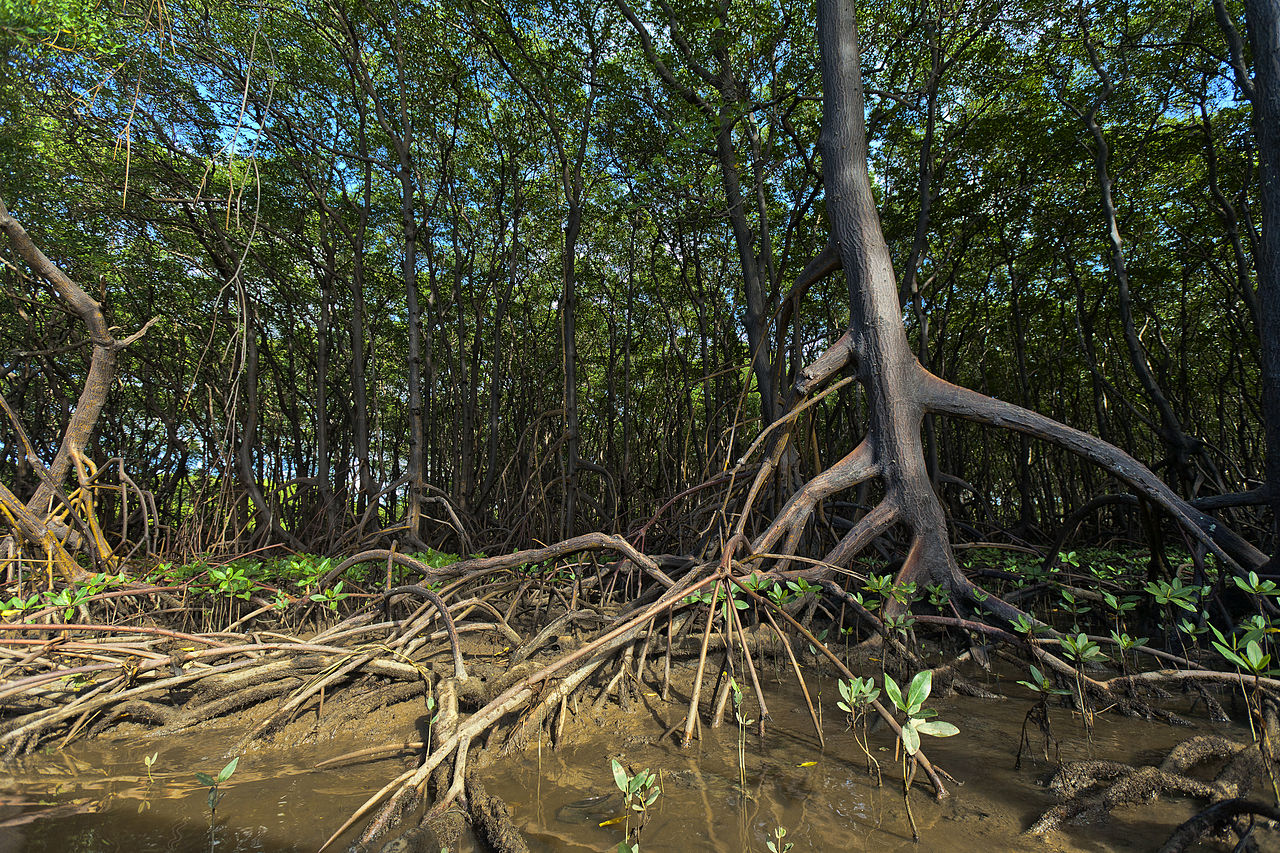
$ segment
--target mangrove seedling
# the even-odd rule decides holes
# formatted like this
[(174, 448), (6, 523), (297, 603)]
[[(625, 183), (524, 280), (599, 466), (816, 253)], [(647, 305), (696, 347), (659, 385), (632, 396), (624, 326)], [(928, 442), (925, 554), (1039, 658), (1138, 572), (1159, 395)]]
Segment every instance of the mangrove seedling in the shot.
[(735, 719), (738, 725), (738, 764), (740, 784), (743, 795), (745, 798), (745, 752), (747, 727), (755, 721), (746, 717), (742, 706), (743, 700), (743, 691), (734, 678), (730, 678), (729, 685), (731, 692)]
[[(1280, 782), (1275, 773), (1275, 752), (1270, 736), (1263, 708), (1264, 696), (1259, 682), (1262, 677), (1273, 677), (1276, 673), (1270, 667), (1272, 656), (1264, 652), (1256, 639), (1249, 639), (1242, 644), (1239, 638), (1233, 636), (1229, 641), (1216, 627), (1210, 626), (1217, 639), (1211, 643), (1219, 653), (1239, 671), (1241, 692), (1244, 696), (1249, 712), (1250, 727), (1264, 759), (1264, 766), (1271, 783), (1276, 802), (1280, 804)], [(1246, 689), (1245, 674), (1252, 676), (1252, 689)], [(1258, 722), (1255, 726), (1255, 715)]]
[(1086, 733), (1091, 735), (1093, 720), (1092, 711), (1084, 684), (1084, 667), (1089, 664), (1099, 663), (1108, 659), (1106, 654), (1102, 652), (1098, 643), (1090, 639), (1083, 633), (1079, 633), (1074, 637), (1065, 634), (1059, 641), (1064, 655), (1075, 662), (1077, 697)]
[(773, 840), (767, 841), (767, 847), (770, 853), (788, 853), (795, 845), (789, 842), (784, 843), (783, 839), (787, 833), (787, 828), (780, 826), (773, 829)]
[(350, 596), (350, 593), (343, 591), (344, 582), (340, 580), (334, 587), (313, 594), (309, 596), (310, 600), (322, 604), (332, 611), (336, 611), (338, 602)]
[(158, 759), (158, 750), (152, 754), (143, 756), (144, 765), (146, 766), (148, 784), (153, 783), (152, 769)]
[(885, 693), (897, 708), (905, 714), (906, 720), (902, 723), (899, 739), (902, 748), (903, 788), (905, 805), (914, 841), (919, 841), (918, 830), (911, 811), (909, 793), (915, 770), (914, 758), (920, 747), (920, 736), (949, 737), (959, 733), (959, 729), (953, 724), (931, 718), (936, 716), (936, 711), (922, 708), (931, 691), (932, 671), (926, 670), (917, 674), (909, 684), (905, 696), (891, 677), (886, 675), (884, 685)]
[(880, 694), (880, 690), (870, 677), (864, 678), (856, 677), (847, 681), (840, 679), (837, 683), (842, 698), (836, 705), (848, 715), (849, 726), (854, 735), (855, 741), (868, 760), (868, 774), (870, 775), (874, 766), (878, 786), (883, 783), (879, 763), (870, 752), (867, 737), (867, 710)]
[(230, 779), (236, 770), (238, 763), (238, 756), (230, 761), (215, 777), (202, 772), (196, 772), (195, 776), (200, 784), (208, 788), (208, 797), (207, 801), (210, 809), (210, 852), (214, 851), (215, 843), (216, 821), (216, 809), (225, 793), (219, 788)]
[(1070, 696), (1070, 691), (1053, 686), (1044, 673), (1032, 664), (1030, 670), (1031, 681), (1021, 681), (1016, 682), (1038, 694), (1038, 700), (1029, 710), (1024, 718), (1018, 751), (1015, 761), (1014, 770), (1020, 770), (1024, 748), (1030, 748), (1030, 739), (1028, 733), (1028, 724), (1034, 722), (1040, 730), (1044, 740), (1042, 749), (1045, 759), (1048, 760), (1050, 743), (1054, 745), (1055, 756), (1058, 752), (1058, 742), (1052, 733), (1048, 709), (1048, 699), (1052, 696)]
[[(661, 793), (656, 774), (646, 768), (633, 775), (627, 773), (625, 769), (616, 759), (612, 759), (612, 771), (616, 786), (622, 792), (625, 817), (624, 832), (625, 837), (616, 849), (616, 853), (639, 853), (639, 837), (648, 817), (648, 810), (655, 802)], [(633, 831), (630, 822), (633, 811), (637, 816), (637, 824)]]
[(1128, 673), (1128, 661), (1125, 653), (1135, 651), (1147, 645), (1149, 639), (1145, 637), (1134, 638), (1124, 632), (1117, 633), (1114, 629), (1110, 635), (1111, 639), (1120, 650), (1119, 657), (1123, 673)]

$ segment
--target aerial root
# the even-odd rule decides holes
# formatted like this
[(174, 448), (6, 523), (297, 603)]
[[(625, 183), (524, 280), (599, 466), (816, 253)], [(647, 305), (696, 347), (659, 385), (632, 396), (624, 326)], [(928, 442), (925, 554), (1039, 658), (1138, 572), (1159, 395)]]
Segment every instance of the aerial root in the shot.
[[(850, 488), (875, 476), (878, 470), (873, 458), (872, 445), (865, 440), (841, 460), (809, 480), (792, 496), (767, 529), (754, 543), (752, 549), (754, 553), (768, 552), (786, 533), (787, 538), (781, 553), (788, 556), (794, 553), (809, 519), (820, 501), (846, 488)], [(753, 487), (753, 493), (758, 486), (762, 473)]]
[[(681, 595), (695, 592), (718, 580), (718, 574), (695, 581), (679, 591), (670, 591), (653, 603), (617, 618), (611, 627), (591, 641), (530, 674), (520, 678), (465, 719), (459, 719), (455, 730), (439, 739), (421, 765), (398, 776), (369, 798), (335, 831), (320, 849), (325, 850), (386, 798), (399, 796), (409, 788), (421, 788), (437, 768), (452, 757), (452, 781), (447, 792), (434, 803), (431, 814), (438, 815), (466, 793), (467, 754), (471, 742), (495, 729), (507, 715), (523, 712), (533, 706), (541, 721), (590, 675), (622, 649), (637, 640), (654, 617), (670, 608)], [(524, 730), (532, 732), (536, 727), (529, 726)]]
[(383, 836), (399, 827), (409, 815), (415, 812), (421, 805), (421, 796), (416, 787), (403, 788), (390, 798), (370, 821), (350, 848), (350, 853), (369, 849), (368, 846)]
[[(789, 613), (785, 609), (773, 608), (785, 622), (833, 665), (843, 678), (851, 680), (856, 677), (840, 658)], [(949, 793), (942, 781), (939, 770), (935, 768), (927, 757), (924, 750), (920, 749), (914, 755), (914, 763), (922, 768), (934, 790), (935, 799), (941, 800), (947, 797)], [(901, 726), (890, 712), (877, 700), (872, 700), (870, 705), (897, 736), (901, 737)], [(751, 589), (743, 588), (739, 590), (747, 597), (766, 610), (772, 607), (771, 603)]]
[(528, 710), (507, 736), (498, 753), (502, 756), (507, 756), (524, 748), (535, 733), (539, 732), (551, 713), (562, 705), (570, 695), (601, 667), (605, 661), (602, 657), (583, 666), (550, 689), (543, 692), (533, 707)]

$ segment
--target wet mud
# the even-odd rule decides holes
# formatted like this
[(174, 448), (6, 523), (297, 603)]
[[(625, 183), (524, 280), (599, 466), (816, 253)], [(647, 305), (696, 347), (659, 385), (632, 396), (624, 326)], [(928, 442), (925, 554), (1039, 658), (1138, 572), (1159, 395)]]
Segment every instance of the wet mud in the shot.
[[(682, 717), (686, 706), (678, 690), (665, 704), (650, 688), (641, 692), (642, 707), (625, 714), (610, 702), (594, 713), (584, 705), (565, 729), (560, 750), (544, 736), (521, 753), (480, 771), (489, 791), (506, 802), (532, 851), (572, 853), (615, 849), (624, 832), (623, 810), (611, 771), (611, 758), (634, 770), (657, 770), (663, 792), (650, 811), (640, 837), (644, 852), (765, 851), (777, 828), (784, 827), (793, 852), (843, 850), (992, 852), (1153, 850), (1201, 806), (1193, 800), (1175, 800), (1119, 809), (1109, 818), (1035, 838), (1022, 834), (1056, 799), (1044, 784), (1057, 765), (1041, 755), (1038, 732), (1020, 770), (1013, 768), (1023, 721), (1034, 700), (1008, 682), (992, 685), (1017, 697), (1004, 701), (944, 697), (928, 704), (961, 729), (959, 737), (924, 742), (932, 761), (955, 777), (949, 798), (935, 803), (921, 775), (910, 797), (922, 840), (913, 844), (902, 799), (901, 768), (888, 730), (872, 730), (869, 743), (884, 780), (879, 787), (836, 702), (836, 683), (828, 677), (808, 685), (823, 713), (824, 746), (820, 746), (799, 692), (785, 679), (772, 684), (769, 725), (762, 741), (752, 724), (743, 735), (730, 712), (721, 728), (703, 725), (701, 738), (684, 750), (659, 735)], [(121, 735), (19, 758), (0, 772), (0, 853), (185, 853), (210, 850), (208, 791), (196, 781), (195, 772), (217, 773), (244, 726), (225, 724), (164, 739)], [(244, 754), (218, 808), (214, 849), (220, 853), (290, 853), (315, 850), (368, 795), (418, 760), (414, 753), (317, 770), (316, 764), (356, 749), (417, 739), (423, 719), (421, 705), (409, 701), (359, 722), (290, 743), (289, 733)], [(1191, 729), (1101, 713), (1090, 736), (1070, 709), (1054, 708), (1050, 714), (1062, 761), (1101, 758), (1135, 764), (1158, 763), (1172, 746), (1199, 732), (1248, 740), (1248, 730), (1189, 714)], [(743, 716), (754, 719), (759, 711), (748, 700)], [(157, 755), (149, 779), (144, 756)], [(467, 838), (460, 853), (479, 848)], [(1230, 849), (1206, 843), (1202, 850)]]

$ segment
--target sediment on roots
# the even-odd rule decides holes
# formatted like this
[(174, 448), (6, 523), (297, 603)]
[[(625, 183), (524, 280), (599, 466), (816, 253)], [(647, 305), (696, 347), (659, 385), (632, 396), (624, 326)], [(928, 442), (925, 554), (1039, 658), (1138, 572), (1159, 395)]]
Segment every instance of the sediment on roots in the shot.
[[(1267, 712), (1267, 734), (1256, 743), (1244, 744), (1213, 736), (1195, 736), (1172, 749), (1159, 765), (1138, 767), (1102, 760), (1071, 762), (1060, 767), (1050, 782), (1050, 788), (1064, 800), (1043, 813), (1028, 830), (1029, 835), (1042, 835), (1055, 831), (1072, 821), (1104, 818), (1117, 808), (1146, 806), (1160, 797), (1189, 797), (1210, 802), (1207, 808), (1175, 830), (1161, 850), (1183, 850), (1206, 832), (1223, 825), (1233, 829), (1242, 840), (1247, 833), (1231, 821), (1241, 815), (1259, 815), (1274, 821), (1280, 813), (1273, 807), (1244, 800), (1250, 790), (1273, 780), (1278, 769), (1263, 747), (1266, 738), (1277, 735), (1274, 711)], [(1203, 765), (1220, 767), (1211, 779), (1190, 775)]]

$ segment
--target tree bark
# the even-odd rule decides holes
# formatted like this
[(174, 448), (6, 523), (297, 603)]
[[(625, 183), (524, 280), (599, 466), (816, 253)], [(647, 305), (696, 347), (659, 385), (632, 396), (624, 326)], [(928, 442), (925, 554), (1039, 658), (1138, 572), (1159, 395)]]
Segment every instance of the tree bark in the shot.
[[(913, 540), (901, 573), (905, 577), (927, 577), (952, 589), (966, 584), (956, 565), (947, 538), (946, 520), (929, 478), (921, 438), (925, 372), (910, 348), (901, 316), (898, 290), (887, 244), (884, 239), (869, 177), (864, 105), (855, 4), (850, 0), (819, 0), (818, 29), (824, 97), (820, 145), (829, 219), (848, 285), (850, 308), (850, 341), (855, 372), (866, 393), (870, 411), (866, 443), (873, 451), (892, 517), (912, 530)], [(849, 537), (860, 533), (856, 526)]]
[(15, 251), (37, 275), (48, 281), (58, 295), (84, 324), (89, 334), (92, 347), (89, 369), (75, 409), (66, 427), (58, 450), (34, 494), (24, 508), (6, 488), (0, 498), (17, 518), (17, 535), (49, 551), (66, 579), (74, 580), (86, 574), (66, 553), (41, 519), (49, 513), (51, 504), (77, 456), (81, 456), (94, 430), (114, 380), (116, 352), (128, 342), (117, 341), (112, 335), (100, 305), (42, 252), (0, 198), (0, 229), (8, 238)]
[[(927, 475), (921, 438), (922, 420), (927, 413), (951, 415), (1051, 441), (1105, 469), (1168, 512), (1228, 565), (1253, 568), (1265, 557), (1230, 530), (1187, 505), (1141, 463), (1106, 442), (1028, 410), (945, 382), (924, 369), (911, 350), (905, 332), (890, 255), (881, 229), (868, 172), (864, 104), (854, 0), (818, 0), (818, 34), (824, 95), (821, 139), (826, 205), (835, 244), (848, 282), (851, 326), (847, 334), (801, 374), (800, 391), (809, 391), (849, 364), (865, 392), (870, 415), (865, 438), (846, 458), (817, 476), (796, 493), (753, 546), (754, 553), (770, 552), (785, 533), (782, 554), (793, 554), (818, 501), (877, 476), (883, 485), (884, 500), (860, 519), (822, 562), (839, 567), (895, 524), (908, 529), (910, 542), (899, 580), (940, 583), (963, 598), (975, 599), (973, 585), (960, 573), (947, 535), (947, 520)], [(1017, 611), (993, 598), (985, 605), (1000, 617), (1011, 618)], [(831, 573), (828, 565), (803, 571), (820, 577)]]
[(1262, 216), (1262, 235), (1255, 261), (1257, 270), (1257, 299), (1259, 306), (1264, 419), (1266, 435), (1266, 479), (1271, 498), (1273, 549), (1271, 569), (1280, 569), (1280, 4), (1273, 0), (1246, 0), (1245, 8), (1254, 60), (1253, 100), (1253, 122), (1258, 145)]

